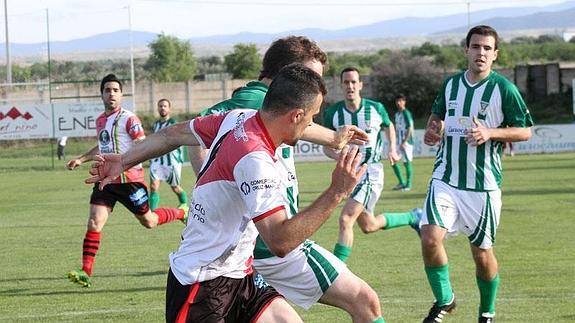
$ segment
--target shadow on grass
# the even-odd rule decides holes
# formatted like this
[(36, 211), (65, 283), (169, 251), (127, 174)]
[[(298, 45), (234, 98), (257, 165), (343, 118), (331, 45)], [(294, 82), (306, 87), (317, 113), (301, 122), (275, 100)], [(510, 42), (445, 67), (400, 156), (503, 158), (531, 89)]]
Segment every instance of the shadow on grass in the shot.
[[(162, 276), (167, 275), (167, 268), (166, 270), (162, 270), (146, 272), (122, 273), (100, 274), (94, 276), (97, 278), (105, 278), (128, 277), (141, 277)], [(0, 279), (0, 283), (13, 282), (17, 281), (20, 282), (46, 281), (68, 280), (64, 272), (61, 276), (41, 277), (17, 278)], [(7, 291), (0, 291), (0, 296)]]
[(568, 194), (572, 193), (575, 194), (575, 189), (559, 188), (557, 189), (551, 189), (529, 190), (525, 190), (503, 189), (502, 194), (506, 196), (513, 195), (549, 195)]
[(47, 296), (62, 295), (85, 294), (103, 294), (116, 293), (137, 292), (160, 291), (165, 290), (165, 286), (155, 287), (127, 288), (129, 289), (98, 289), (97, 287), (85, 288), (78, 285), (72, 286), (73, 282), (65, 282), (76, 289), (75, 290), (35, 292), (31, 289), (16, 289), (8, 290), (0, 292), (0, 295), (4, 296), (13, 297)]

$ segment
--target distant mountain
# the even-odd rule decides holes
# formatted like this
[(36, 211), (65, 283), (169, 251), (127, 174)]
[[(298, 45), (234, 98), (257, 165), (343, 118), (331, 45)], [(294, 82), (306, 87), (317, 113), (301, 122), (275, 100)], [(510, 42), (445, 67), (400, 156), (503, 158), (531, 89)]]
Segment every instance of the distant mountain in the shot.
[[(232, 44), (244, 43), (268, 44), (273, 40), (288, 35), (305, 35), (323, 44), (329, 43), (336, 47), (338, 42), (348, 42), (354, 41), (365, 44), (366, 39), (372, 41), (379, 46), (387, 47), (385, 39), (390, 38), (394, 41), (386, 41), (390, 45), (397, 45), (397, 39), (429, 37), (436, 35), (455, 34), (459, 36), (467, 30), (467, 13), (429, 18), (407, 17), (339, 30), (327, 30), (314, 28), (288, 31), (272, 34), (243, 32), (238, 34), (191, 38), (189, 39), (195, 49), (200, 49), (200, 54), (209, 54), (211, 50), (220, 54), (224, 46), (228, 51)], [(510, 31), (544, 29), (558, 29), (575, 28), (575, 0), (571, 0), (564, 3), (542, 7), (524, 7), (491, 9), (471, 12), (471, 23), (475, 25), (479, 23), (492, 25), (500, 31)], [(93, 54), (92, 58), (97, 58), (117, 56), (125, 57), (129, 46), (129, 30), (121, 30), (115, 32), (97, 35), (85, 38), (68, 41), (55, 41), (50, 43), (52, 55), (69, 57), (75, 53), (106, 53), (102, 55)], [(47, 43), (27, 44), (11, 43), (11, 54), (16, 57), (39, 56), (46, 57)], [(157, 34), (149, 32), (133, 31), (133, 46), (140, 55), (145, 56), (147, 45), (156, 38)], [(5, 55), (5, 45), (0, 43), (0, 58)]]
[[(575, 28), (575, 8), (572, 8), (557, 12), (541, 12), (519, 17), (507, 17), (505, 18), (499, 17), (487, 19), (480, 22), (482, 24), (490, 25), (499, 31), (506, 31), (532, 29), (558, 29)], [(465, 32), (466, 28), (461, 27), (445, 31), (443, 33), (458, 33)]]

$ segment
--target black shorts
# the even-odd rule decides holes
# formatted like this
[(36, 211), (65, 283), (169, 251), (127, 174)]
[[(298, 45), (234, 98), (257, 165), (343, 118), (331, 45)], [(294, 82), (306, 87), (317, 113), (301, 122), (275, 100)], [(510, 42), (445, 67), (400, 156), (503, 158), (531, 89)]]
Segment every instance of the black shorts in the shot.
[(117, 201), (118, 201), (134, 214), (139, 215), (146, 214), (149, 210), (148, 195), (147, 186), (143, 183), (133, 183), (111, 184), (106, 185), (101, 192), (98, 188), (98, 182), (94, 186), (90, 200), (90, 204), (107, 206), (111, 209), (113, 209)]
[(270, 286), (263, 288), (257, 288), (253, 279), (253, 273), (241, 279), (234, 279), (226, 277), (219, 277), (215, 279), (185, 286), (181, 285), (170, 269), (168, 274), (166, 294), (166, 322), (215, 322), (221, 323), (228, 322), (254, 322), (264, 311), (274, 298), (283, 297)]

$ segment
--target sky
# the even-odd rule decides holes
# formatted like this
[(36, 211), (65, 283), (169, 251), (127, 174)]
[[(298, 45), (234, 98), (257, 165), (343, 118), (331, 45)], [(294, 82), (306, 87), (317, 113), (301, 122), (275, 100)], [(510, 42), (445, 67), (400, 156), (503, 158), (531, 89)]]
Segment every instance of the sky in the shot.
[[(567, 0), (553, 1), (519, 0), (337, 0), (152, 0), (5, 0), (0, 5), (4, 13), (4, 3), (7, 4), (9, 40), (12, 43), (31, 43), (46, 42), (48, 25), (50, 41), (66, 41), (129, 28), (133, 30), (167, 34), (183, 38), (234, 34), (240, 32), (253, 32), (274, 33), (309, 28), (319, 28), (333, 30), (374, 23), (382, 21), (406, 17), (431, 17), (462, 13), (471, 12), (471, 19), (473, 23), (473, 12), (490, 8), (522, 6), (542, 6), (564, 2)], [(5, 43), (5, 17), (2, 13), (0, 17), (0, 42)]]

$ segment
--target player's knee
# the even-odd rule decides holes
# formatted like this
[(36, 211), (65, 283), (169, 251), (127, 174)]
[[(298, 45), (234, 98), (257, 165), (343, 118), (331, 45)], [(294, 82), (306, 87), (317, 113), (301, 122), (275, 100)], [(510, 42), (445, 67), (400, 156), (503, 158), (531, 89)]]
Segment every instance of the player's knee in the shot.
[(361, 289), (357, 299), (357, 303), (360, 304), (363, 308), (362, 310), (367, 312), (371, 314), (376, 317), (381, 316), (381, 309), (378, 294), (369, 286), (365, 282)]
[(345, 213), (340, 216), (339, 221), (340, 228), (347, 229), (352, 228), (355, 221), (351, 215)]
[(425, 249), (436, 249), (441, 247), (443, 243), (442, 240), (432, 235), (430, 235), (422, 234), (421, 239), (422, 247)]

